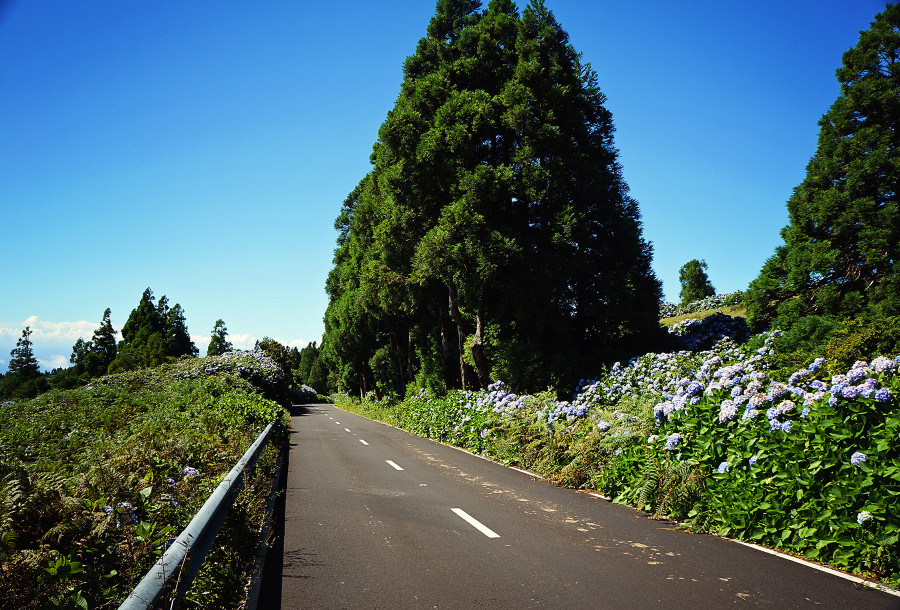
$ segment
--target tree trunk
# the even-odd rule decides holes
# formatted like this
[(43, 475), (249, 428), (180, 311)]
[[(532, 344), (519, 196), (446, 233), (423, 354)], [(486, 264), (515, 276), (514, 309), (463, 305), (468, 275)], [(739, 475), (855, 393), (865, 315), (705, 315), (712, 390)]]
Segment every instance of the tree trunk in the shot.
[(465, 377), (465, 366), (463, 358), (463, 337), (473, 334), (473, 338), (469, 345), (473, 358), (480, 386), (485, 389), (490, 383), (489, 372), (491, 368), (483, 352), (484, 315), (483, 306), (479, 306), (477, 310), (475, 327), (464, 318), (459, 310), (458, 303), (458, 294), (455, 286), (450, 285), (449, 290), (449, 304), (450, 314), (459, 329), (460, 337), (460, 356), (461, 372), (463, 376), (463, 390), (468, 389)]
[(483, 347), (484, 321), (484, 314), (483, 307), (479, 305), (476, 315), (476, 329), (472, 340), (469, 345), (476, 367), (476, 372), (478, 376), (481, 387), (486, 389), (491, 384), (490, 373), (490, 365), (484, 354)]

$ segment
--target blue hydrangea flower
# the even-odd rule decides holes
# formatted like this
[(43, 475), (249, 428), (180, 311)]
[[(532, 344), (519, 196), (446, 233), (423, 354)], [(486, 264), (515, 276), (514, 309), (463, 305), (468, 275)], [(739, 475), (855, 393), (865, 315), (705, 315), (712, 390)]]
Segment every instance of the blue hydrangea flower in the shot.
[(185, 467), (182, 471), (182, 474), (186, 476), (195, 476), (199, 475), (199, 471), (196, 468), (188, 466), (189, 467)]
[(756, 464), (758, 460), (758, 457), (756, 456), (751, 456), (748, 461), (751, 466)]
[(679, 444), (681, 440), (681, 435), (678, 433), (673, 433), (669, 435), (666, 441), (666, 449), (672, 449), (676, 448)]
[(718, 473), (722, 474), (723, 473), (728, 472), (730, 468), (730, 462), (726, 461), (724, 461), (719, 464), (718, 469)]
[(857, 451), (852, 454), (850, 459), (852, 466), (859, 467), (861, 463), (867, 461), (867, 456), (863, 453)]
[(602, 419), (597, 422), (597, 427), (600, 432), (604, 432), (608, 431), (611, 427), (611, 424)]
[(808, 406), (801, 411), (801, 417), (803, 418), (807, 418), (810, 412), (810, 408)]
[(891, 394), (890, 389), (886, 388), (881, 388), (875, 392), (875, 399), (880, 402), (888, 402), (891, 398)]

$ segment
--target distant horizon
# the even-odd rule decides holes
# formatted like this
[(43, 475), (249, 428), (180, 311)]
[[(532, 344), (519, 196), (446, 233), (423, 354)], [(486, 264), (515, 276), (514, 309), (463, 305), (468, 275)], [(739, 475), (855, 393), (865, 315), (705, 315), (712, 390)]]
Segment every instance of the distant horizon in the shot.
[[(321, 341), (327, 297), (324, 288), (337, 235), (332, 225), (346, 196), (367, 173), (372, 146), (401, 86), (403, 60), (413, 53), (434, 12), (434, 2), (398, 0), (389, 3), (299, 4), (224, 7), (163, 1), (149, 5), (89, 0), (63, 3), (6, 2), (0, 10), (0, 179), (4, 189), (0, 221), (8, 231), (0, 245), (4, 281), (0, 309), (0, 372), (7, 369), (10, 353), (29, 320), (34, 348), (43, 370), (65, 367), (76, 339), (90, 338), (107, 306), (118, 332), (146, 287), (182, 305), (192, 338), (203, 356), (215, 321), (223, 318), (233, 344), (246, 348), (267, 335), (290, 347)], [(546, 0), (574, 47), (596, 71), (614, 121), (623, 176), (641, 210), (645, 238), (654, 248), (653, 266), (669, 302), (678, 300), (678, 269), (690, 259), (705, 259), (711, 282), (719, 294), (745, 289), (780, 242), (779, 232), (787, 223), (786, 202), (816, 150), (819, 120), (840, 93), (834, 70), (885, 4), (868, 0), (714, 5), (696, 0), (675, 5), (657, 0), (637, 6)]]

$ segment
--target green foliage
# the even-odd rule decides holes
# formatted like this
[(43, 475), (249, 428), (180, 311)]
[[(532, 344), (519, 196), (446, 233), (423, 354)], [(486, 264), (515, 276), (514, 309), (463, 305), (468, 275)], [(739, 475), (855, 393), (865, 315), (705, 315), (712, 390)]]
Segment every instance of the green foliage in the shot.
[(843, 55), (842, 67), (836, 73), (842, 92), (821, 120), (817, 150), (807, 166), (807, 175), (787, 202), (790, 224), (781, 231), (784, 244), (779, 246), (750, 286), (747, 297), (750, 324), (756, 331), (768, 325), (790, 332), (808, 316), (829, 320), (831, 326), (862, 314), (886, 318), (900, 315), (900, 242), (900, 206), (895, 188), (900, 176), (900, 149), (896, 142), (900, 127), (900, 63), (896, 62), (900, 51), (900, 5), (888, 5), (866, 31), (861, 32), (858, 44)]
[(104, 312), (101, 324), (94, 332), (92, 339), (86, 342), (79, 338), (74, 345), (70, 361), (73, 366), (68, 369), (57, 372), (49, 379), (52, 387), (62, 389), (70, 388), (88, 382), (92, 379), (106, 374), (110, 365), (116, 358), (118, 350), (115, 338), (115, 331), (110, 321), (111, 311), (108, 307)]
[(498, 374), (523, 387), (541, 387), (560, 382), (573, 384), (579, 373), (620, 352), (633, 352), (656, 333), (660, 285), (650, 268), (651, 248), (642, 238), (638, 204), (628, 196), (612, 141), (613, 123), (591, 67), (582, 63), (564, 31), (542, 2), (532, 2), (520, 13), (512, 1), (494, 1), (481, 11), (479, 2), (440, 1), (424, 37), (404, 64), (404, 78), (397, 101), (382, 125), (372, 152), (372, 169), (348, 196), (334, 225), (340, 234), (329, 279), (323, 355), (340, 391), (397, 395), (416, 378), (432, 387), (486, 387)]
[(211, 335), (210, 343), (208, 347), (207, 356), (219, 356), (233, 349), (233, 345), (227, 339), (227, 329), (223, 320), (219, 318), (215, 323)]
[(35, 396), (49, 389), (48, 381), (41, 375), (38, 361), (34, 355), (33, 346), (30, 337), (32, 333), (30, 327), (26, 327), (17, 341), (17, 345), (10, 353), (11, 357), (8, 367), (8, 373), (0, 379), (0, 398), (26, 398)]
[(111, 373), (132, 370), (139, 368), (150, 368), (183, 356), (197, 356), (198, 352), (189, 335), (182, 307), (178, 304), (170, 308), (166, 296), (161, 297), (155, 305), (151, 288), (146, 288), (138, 305), (131, 313), (122, 330), (123, 340), (119, 343), (117, 356), (109, 365), (107, 370)]
[(269, 421), (277, 420), (281, 430), (259, 461), (187, 598), (204, 607), (241, 608), (246, 568), (254, 561), (255, 533), (261, 521), (286, 420), (283, 407), (262, 395), (282, 386), (285, 372), (262, 353), (232, 352), (221, 357), (185, 360), (153, 369), (104, 376), (83, 387), (64, 391), (56, 389), (31, 400), (0, 404), (0, 566), (6, 586), (0, 589), (0, 606), (5, 608), (104, 607), (120, 603), (157, 558), (164, 543), (184, 528), (222, 478), (227, 473)]
[(681, 289), (679, 294), (682, 307), (694, 301), (702, 300), (707, 297), (714, 296), (716, 292), (706, 273), (707, 263), (703, 260), (692, 259), (680, 268), (679, 273), (679, 281), (681, 285)]

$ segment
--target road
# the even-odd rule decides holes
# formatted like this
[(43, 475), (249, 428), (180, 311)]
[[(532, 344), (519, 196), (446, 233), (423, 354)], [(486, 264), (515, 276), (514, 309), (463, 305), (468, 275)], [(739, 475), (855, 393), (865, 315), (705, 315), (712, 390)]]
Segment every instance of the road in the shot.
[(280, 542), (270, 553), (260, 607), (289, 609), (346, 608), (710, 608), (734, 607), (875, 609), (900, 607), (899, 598), (755, 549), (712, 536), (690, 534), (633, 509), (616, 505), (591, 495), (560, 488), (532, 476), (346, 412), (327, 404), (294, 408)]

